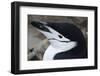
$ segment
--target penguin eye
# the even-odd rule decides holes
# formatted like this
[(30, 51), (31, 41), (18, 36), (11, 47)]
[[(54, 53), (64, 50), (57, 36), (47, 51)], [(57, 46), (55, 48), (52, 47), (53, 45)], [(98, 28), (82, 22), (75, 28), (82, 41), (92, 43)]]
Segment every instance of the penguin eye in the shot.
[(63, 38), (61, 37), (63, 36), (59, 35), (58, 34), (59, 38)]

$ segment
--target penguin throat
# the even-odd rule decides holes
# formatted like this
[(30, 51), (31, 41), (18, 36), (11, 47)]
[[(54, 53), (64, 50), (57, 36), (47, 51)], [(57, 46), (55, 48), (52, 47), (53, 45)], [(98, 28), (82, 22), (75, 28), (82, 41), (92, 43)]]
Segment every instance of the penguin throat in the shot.
[(55, 48), (51, 45), (50, 45), (45, 52), (43, 58), (43, 60), (53, 60), (56, 54), (58, 54), (58, 53), (66, 51), (67, 50), (62, 50)]

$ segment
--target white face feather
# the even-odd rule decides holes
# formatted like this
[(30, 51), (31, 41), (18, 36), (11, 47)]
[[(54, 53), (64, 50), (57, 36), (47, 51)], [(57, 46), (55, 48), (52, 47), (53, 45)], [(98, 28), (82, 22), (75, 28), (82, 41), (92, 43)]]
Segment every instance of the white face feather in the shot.
[[(73, 41), (69, 40), (71, 39), (66, 38), (58, 32), (51, 28), (52, 27), (47, 26), (43, 25), (51, 31), (49, 32), (44, 31), (42, 30), (38, 30), (45, 35), (48, 39), (52, 46), (53, 47), (60, 50), (65, 51), (66, 49), (66, 51), (71, 49), (77, 46), (77, 42)], [(51, 33), (50, 34), (50, 32), (51, 32)], [(60, 36), (60, 37), (59, 38), (59, 36)]]

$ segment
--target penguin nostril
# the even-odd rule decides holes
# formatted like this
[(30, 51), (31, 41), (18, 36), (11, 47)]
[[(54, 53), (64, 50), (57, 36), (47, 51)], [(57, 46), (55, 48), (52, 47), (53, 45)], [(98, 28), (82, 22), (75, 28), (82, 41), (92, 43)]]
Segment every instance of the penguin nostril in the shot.
[(40, 25), (39, 27), (42, 28), (44, 27)]
[(61, 37), (63, 36), (59, 35), (58, 34), (59, 38), (63, 38)]

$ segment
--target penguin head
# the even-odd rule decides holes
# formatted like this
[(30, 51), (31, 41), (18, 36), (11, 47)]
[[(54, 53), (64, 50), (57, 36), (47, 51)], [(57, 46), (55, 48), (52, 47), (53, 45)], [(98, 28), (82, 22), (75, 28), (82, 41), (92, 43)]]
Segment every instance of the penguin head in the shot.
[[(78, 29), (74, 26), (67, 23), (58, 23), (44, 22), (36, 21), (32, 21), (31, 23), (36, 29), (37, 27), (38, 32), (39, 31), (44, 35), (45, 35), (53, 47), (61, 50), (69, 50), (77, 46), (77, 44), (79, 40), (79, 39), (80, 38), (76, 37), (79, 31), (79, 33), (80, 33), (79, 29)], [(78, 31), (76, 31), (77, 29)]]

